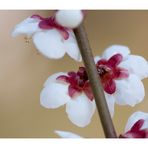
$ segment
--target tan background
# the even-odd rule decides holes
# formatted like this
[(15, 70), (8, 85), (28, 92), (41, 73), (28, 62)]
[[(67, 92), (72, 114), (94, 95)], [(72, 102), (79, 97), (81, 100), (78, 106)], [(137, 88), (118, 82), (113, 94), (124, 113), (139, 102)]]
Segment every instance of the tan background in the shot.
[[(104, 137), (100, 122), (97, 113), (93, 116), (91, 124), (84, 128), (77, 127), (69, 121), (65, 112), (65, 107), (53, 110), (46, 109), (40, 106), (39, 99), (40, 92), (44, 82), (50, 74), (52, 74), (61, 71), (77, 70), (78, 66), (83, 65), (75, 62), (67, 56), (60, 60), (49, 60), (38, 54), (32, 43), (26, 44), (23, 36), (15, 38), (12, 38), (10, 34), (15, 25), (30, 15), (37, 13), (44, 16), (48, 16), (50, 11), (0, 11), (0, 87), (0, 137), (57, 137), (53, 132), (55, 129), (71, 131), (85, 137)], [(129, 46), (131, 49), (133, 54), (138, 54), (143, 56), (148, 59), (148, 11), (89, 11), (85, 20), (85, 24), (93, 52), (95, 55), (99, 55), (107, 47), (112, 44), (121, 44)], [(131, 113), (137, 110), (140, 110), (148, 112), (148, 93), (146, 92), (145, 100), (134, 108), (123, 106), (115, 106), (115, 115), (113, 119), (118, 134), (122, 132), (126, 122)], [(148, 89), (148, 79), (145, 79), (144, 82), (146, 91)]]

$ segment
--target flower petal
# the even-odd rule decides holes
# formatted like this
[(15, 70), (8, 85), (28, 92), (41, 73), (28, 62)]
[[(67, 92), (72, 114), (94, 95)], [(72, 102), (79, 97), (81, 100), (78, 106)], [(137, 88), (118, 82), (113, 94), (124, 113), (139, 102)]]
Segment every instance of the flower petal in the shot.
[(45, 20), (45, 18), (37, 14), (34, 14), (30, 17), (38, 20)]
[(51, 83), (47, 83), (49, 84), (45, 86), (41, 92), (40, 97), (40, 102), (43, 107), (48, 108), (57, 108), (63, 105), (69, 101), (71, 99), (68, 94), (68, 86), (69, 85), (60, 83), (52, 82)]
[(102, 56), (102, 58), (104, 58), (108, 60), (110, 58), (114, 55), (117, 54), (121, 54), (123, 57), (123, 59), (126, 59), (130, 53), (130, 51), (128, 47), (120, 45), (113, 45), (109, 47), (104, 51), (104, 52)]
[(42, 20), (41, 22), (40, 20), (39, 27), (46, 30), (47, 29), (53, 29), (53, 27), (48, 24), (48, 21), (50, 20)]
[(76, 98), (70, 100), (66, 105), (66, 111), (70, 120), (71, 120), (71, 122), (80, 127), (84, 127), (88, 125), (90, 122), (95, 110), (95, 102), (94, 100), (92, 101), (89, 100), (83, 92), (81, 95), (80, 95)]
[(81, 137), (80, 136), (75, 134), (71, 132), (61, 131), (55, 131), (56, 134), (63, 138), (83, 138)]
[(55, 29), (53, 29), (51, 30), (39, 32), (34, 34), (33, 39), (33, 41), (37, 49), (45, 56), (49, 58), (57, 59), (63, 57), (65, 53), (65, 49), (64, 45), (62, 41), (62, 38), (58, 31)]
[(70, 84), (68, 88), (68, 93), (71, 98), (74, 98), (77, 94), (78, 96), (80, 92), (78, 91), (80, 90), (78, 90), (72, 86)]
[(126, 60), (122, 62), (121, 62), (119, 66), (124, 68), (128, 69), (130, 73), (136, 74), (140, 79), (144, 79), (144, 78), (148, 77), (148, 63), (143, 57), (135, 55), (130, 55), (127, 60)]
[(30, 17), (26, 19), (17, 25), (16, 26), (13, 31), (12, 34), (13, 37), (15, 37), (21, 34), (26, 34), (24, 35), (30, 36), (34, 33), (42, 30), (38, 27), (39, 21), (39, 20), (32, 18), (31, 19)]
[[(134, 113), (129, 117), (129, 118), (125, 127), (125, 132), (129, 131), (132, 127), (138, 120), (143, 119), (145, 120), (148, 119), (148, 113), (144, 113), (144, 112), (139, 111)], [(146, 126), (148, 129), (148, 124)], [(145, 124), (145, 123), (144, 122), (144, 124)], [(143, 126), (144, 126), (144, 125), (143, 124)], [(142, 128), (143, 128), (143, 127), (142, 126)]]
[(144, 121), (145, 120), (141, 119), (137, 121), (132, 127), (130, 131), (133, 132), (138, 132), (142, 127), (144, 123)]
[(111, 94), (113, 94), (116, 90), (116, 85), (114, 80), (110, 79), (111, 80), (106, 80), (103, 84), (102, 82), (103, 86), (103, 87), (106, 93)]
[(58, 30), (60, 34), (61, 34), (65, 41), (66, 40), (69, 38), (69, 34), (67, 30), (63, 29), (60, 29)]
[(106, 101), (108, 106), (111, 117), (113, 117), (114, 113), (114, 111), (115, 99), (114, 95), (110, 95), (104, 92), (105, 94)]
[(53, 83), (57, 82), (58, 84), (59, 80), (57, 80), (58, 77), (63, 75), (67, 76), (67, 73), (61, 72), (58, 73), (56, 73), (48, 77), (49, 78), (45, 81), (44, 86), (45, 87), (51, 83)]
[(69, 38), (66, 40), (64, 40), (64, 43), (67, 54), (72, 58), (77, 61), (81, 61), (82, 59), (79, 49), (78, 45), (76, 41), (74, 33), (69, 31)]
[(120, 64), (123, 59), (122, 55), (120, 54), (116, 54), (112, 56), (108, 61), (108, 65), (112, 67), (117, 67), (115, 66), (119, 65), (119, 62)]
[(116, 99), (116, 103), (120, 105), (128, 105), (133, 106), (139, 103), (144, 99), (145, 93), (143, 83), (141, 81), (136, 75), (130, 74), (128, 78), (127, 79), (119, 80), (115, 80), (116, 82), (116, 90), (115, 95), (114, 93)]
[(94, 97), (92, 90), (92, 88), (90, 86), (89, 82), (85, 84), (85, 87), (84, 92), (87, 97), (92, 101), (93, 101)]
[(115, 68), (117, 69), (113, 69), (115, 70), (114, 75), (114, 79), (119, 79), (128, 78), (129, 76), (129, 71), (126, 69), (119, 67)]
[(60, 10), (58, 11), (57, 11), (55, 16), (57, 23), (65, 27), (70, 28), (75, 28), (82, 22), (83, 18), (83, 14), (81, 10)]

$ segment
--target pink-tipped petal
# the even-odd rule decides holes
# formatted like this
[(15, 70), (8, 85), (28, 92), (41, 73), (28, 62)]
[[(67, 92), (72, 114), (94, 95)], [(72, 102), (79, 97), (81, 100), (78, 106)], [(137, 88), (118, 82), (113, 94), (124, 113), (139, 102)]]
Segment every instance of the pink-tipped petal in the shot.
[(115, 93), (116, 89), (116, 85), (114, 80), (110, 79), (111, 80), (108, 80), (103, 83), (103, 87), (106, 93), (111, 94)]
[(80, 93), (79, 91), (70, 85), (69, 85), (68, 89), (68, 93), (71, 98), (74, 99), (74, 97)]
[(58, 30), (62, 37), (66, 40), (68, 40), (69, 36), (69, 35), (68, 31), (64, 30), (65, 29), (62, 29)]
[(41, 20), (42, 20), (46, 19), (41, 16), (37, 14), (35, 14), (30, 17), (36, 19)]
[(59, 83), (63, 81), (59, 81), (61, 80), (58, 81), (58, 76), (59, 77), (65, 76), (66, 78), (67, 74), (68, 73), (60, 72), (59, 73), (55, 73), (55, 74), (49, 76), (47, 80), (45, 81), (44, 86), (45, 87), (51, 83), (56, 82), (58, 83), (59, 82)]
[[(131, 131), (131, 129), (135, 123), (139, 120), (141, 120), (141, 119), (146, 121), (147, 119), (148, 121), (148, 113), (143, 112), (139, 111), (138, 111), (134, 113), (129, 117), (129, 118), (125, 127), (125, 132), (128, 132), (130, 129)], [(143, 124), (141, 128), (142, 130), (143, 128), (142, 127), (145, 125)], [(147, 129), (148, 127), (148, 123), (146, 127)]]
[(44, 20), (39, 23), (39, 27), (46, 30), (49, 29), (53, 29), (53, 26), (50, 26), (47, 22), (47, 20)]
[(125, 69), (121, 68), (120, 69), (119, 67), (115, 69), (114, 76), (115, 79), (124, 79), (129, 77), (129, 71)]
[(142, 127), (144, 123), (144, 120), (143, 119), (139, 119), (132, 127), (130, 131), (133, 132), (139, 131)]
[(69, 82), (68, 79), (69, 78), (65, 75), (60, 75), (59, 78), (58, 76), (56, 80), (64, 82)]
[(97, 65), (107, 65), (108, 63), (106, 59), (100, 59), (97, 63)]
[(118, 65), (119, 65), (119, 62), (120, 64), (123, 59), (122, 55), (120, 54), (115, 54), (115, 55), (111, 57), (108, 61), (108, 65), (112, 67), (114, 67)]
[(87, 96), (89, 100), (93, 101), (94, 98), (91, 87), (89, 86), (90, 87), (86, 87), (84, 90), (85, 95)]

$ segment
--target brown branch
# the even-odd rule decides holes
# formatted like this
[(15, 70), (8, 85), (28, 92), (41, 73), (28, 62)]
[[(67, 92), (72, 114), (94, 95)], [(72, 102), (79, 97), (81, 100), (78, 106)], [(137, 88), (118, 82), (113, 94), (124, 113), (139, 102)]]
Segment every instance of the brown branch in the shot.
[(99, 77), (98, 76), (94, 60), (93, 56), (85, 30), (82, 24), (78, 27), (79, 28), (74, 29), (74, 32), (78, 43), (83, 60), (84, 64), (85, 65), (89, 80), (90, 80), (91, 87), (94, 95), (97, 108), (97, 109), (99, 113), (100, 118), (104, 132), (106, 138), (115, 138), (117, 137), (116, 134), (113, 124), (108, 108), (104, 94), (104, 90), (103, 90), (101, 82)]

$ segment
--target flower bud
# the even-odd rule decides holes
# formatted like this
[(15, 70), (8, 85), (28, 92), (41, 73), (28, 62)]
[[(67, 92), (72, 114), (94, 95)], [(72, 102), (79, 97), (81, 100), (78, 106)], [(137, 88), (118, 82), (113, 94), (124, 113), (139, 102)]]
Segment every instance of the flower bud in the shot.
[(65, 27), (70, 28), (75, 28), (79, 26), (83, 19), (83, 12), (80, 10), (60, 10), (56, 12), (55, 18), (58, 24)]

